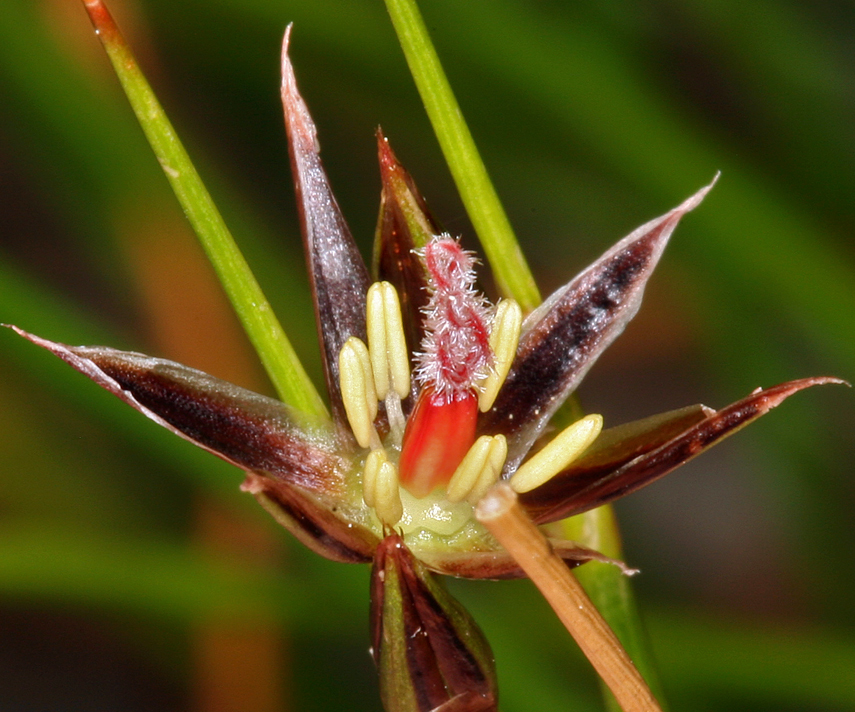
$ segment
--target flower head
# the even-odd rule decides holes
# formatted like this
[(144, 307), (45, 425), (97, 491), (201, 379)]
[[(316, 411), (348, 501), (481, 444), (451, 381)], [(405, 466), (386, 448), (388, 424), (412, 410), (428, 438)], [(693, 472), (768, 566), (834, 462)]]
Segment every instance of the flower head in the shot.
[[(523, 571), (473, 516), (473, 506), (496, 481), (507, 480), (536, 524), (544, 524), (608, 503), (658, 479), (805, 388), (838, 379), (808, 378), (760, 390), (718, 412), (699, 404), (604, 430), (601, 415), (586, 415), (554, 435), (548, 426), (591, 366), (637, 312), (645, 286), (679, 220), (699, 204), (712, 186), (707, 186), (668, 213), (639, 227), (526, 316), (510, 298), (493, 305), (476, 288), (475, 257), (437, 226), (409, 174), (401, 167), (383, 135), (378, 135), (383, 190), (371, 276), (352, 239), (321, 164), (315, 126), (296, 87), (285, 40), (282, 92), (291, 159), (331, 409), (330, 422), (306, 424), (289, 406), (176, 363), (104, 347), (75, 347), (51, 342), (17, 329), (159, 424), (246, 471), (243, 487), (304, 544), (332, 561), (373, 563), (373, 641), (387, 710), (429, 710), (454, 701), (453, 710), (495, 709), (495, 688), (488, 647), (473, 622), (433, 579), (430, 572), (475, 578), (521, 577)], [(552, 548), (571, 565), (606, 557), (569, 541), (553, 539)]]

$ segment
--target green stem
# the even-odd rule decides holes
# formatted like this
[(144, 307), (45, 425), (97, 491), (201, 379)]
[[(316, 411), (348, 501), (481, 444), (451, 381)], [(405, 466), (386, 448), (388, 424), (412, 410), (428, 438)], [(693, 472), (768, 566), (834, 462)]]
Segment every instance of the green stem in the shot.
[(282, 400), (311, 421), (327, 421), (329, 417), (324, 403), (303, 367), (202, 181), (109, 12), (100, 0), (84, 0), (84, 4), (141, 126), (181, 205), (209, 258), (227, 295), (275, 388)]
[[(501, 292), (517, 300), (526, 312), (534, 308), (542, 301), (539, 292), (487, 173), (440, 63), (415, 0), (384, 0), (421, 97), (464, 204), (481, 241)], [(629, 580), (613, 566), (592, 562), (579, 569), (578, 578), (660, 700), (659, 686), (641, 622), (636, 607)], [(621, 558), (619, 530), (611, 506), (606, 506), (564, 522), (565, 534), (615, 558)], [(607, 708), (619, 709), (611, 693), (604, 689)], [(574, 398), (568, 406), (575, 411), (580, 411)]]
[(415, 0), (385, 0), (387, 7), (413, 77), (466, 210), (482, 244), (500, 290), (504, 296), (514, 298), (527, 313), (541, 303), (540, 294), (469, 130), (436, 54)]

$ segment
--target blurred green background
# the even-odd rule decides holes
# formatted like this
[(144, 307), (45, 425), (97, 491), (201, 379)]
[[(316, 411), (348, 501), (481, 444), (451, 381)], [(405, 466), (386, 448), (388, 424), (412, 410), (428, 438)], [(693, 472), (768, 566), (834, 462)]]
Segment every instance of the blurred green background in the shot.
[[(663, 213), (722, 171), (716, 190), (682, 223), (647, 293), (644, 309), (579, 389), (583, 405), (613, 424), (699, 401), (718, 408), (758, 387), (813, 374), (855, 378), (855, 42), (855, 7), (842, 1), (676, 1), (423, 0), (422, 10), (460, 103), (544, 292), (559, 286), (636, 225)], [(331, 564), (303, 551), (239, 490), (240, 473), (150, 423), (48, 355), (5, 331), (0, 338), (0, 710), (380, 710), (367, 636), (367, 568)], [(828, 387), (798, 395), (764, 420), (665, 480), (619, 504), (627, 560), (644, 572), (634, 581), (671, 710), (855, 710), (855, 568), (854, 395), (846, 388)], [(3, 0), (0, 11), (0, 319), (58, 341), (107, 344), (174, 358), (259, 390), (270, 390), (240, 335), (77, 0)], [(115, 0), (110, 5), (299, 352), (318, 375), (317, 354), (278, 97), (278, 52), (285, 24), (295, 22), (292, 53), (300, 85), (318, 124), (326, 165), (352, 230), (367, 251), (380, 199), (373, 132), (380, 123), (441, 221), (476, 246), (380, 0)], [(594, 673), (527, 582), (451, 583), (495, 646), (504, 711), (601, 709)]]

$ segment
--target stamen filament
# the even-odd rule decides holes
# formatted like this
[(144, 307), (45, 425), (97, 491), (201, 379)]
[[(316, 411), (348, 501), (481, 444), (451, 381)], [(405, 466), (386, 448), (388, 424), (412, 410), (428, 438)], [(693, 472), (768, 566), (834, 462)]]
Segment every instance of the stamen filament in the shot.
[(390, 428), (392, 438), (396, 444), (400, 445), (406, 428), (406, 419), (403, 413), (401, 403), (401, 399), (395, 391), (390, 391), (387, 395), (385, 400), (386, 412)]
[(541, 450), (521, 466), (510, 480), (510, 486), (518, 493), (527, 492), (545, 483), (566, 467), (592, 444), (602, 429), (603, 419), (600, 414), (591, 414), (577, 421), (563, 431)]
[(494, 355), (492, 368), (486, 377), (480, 382), (479, 403), (479, 410), (486, 413), (492, 406), (507, 376), (513, 362), (518, 347), (522, 322), (522, 310), (514, 300), (507, 299), (502, 301), (497, 305), (489, 340), (490, 346)]
[(347, 418), (357, 442), (363, 447), (379, 448), (381, 444), (373, 422), (377, 414), (378, 404), (368, 349), (362, 341), (355, 337), (350, 337), (343, 346), (339, 354), (340, 387)]

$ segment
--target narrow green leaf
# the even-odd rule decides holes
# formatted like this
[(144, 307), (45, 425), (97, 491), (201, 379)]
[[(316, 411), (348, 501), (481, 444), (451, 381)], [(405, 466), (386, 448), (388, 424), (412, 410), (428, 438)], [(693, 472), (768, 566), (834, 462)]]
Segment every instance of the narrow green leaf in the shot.
[(143, 130), (177, 197), (211, 261), (232, 304), (280, 397), (299, 412), (316, 421), (329, 418), (324, 403), (305, 371), (203, 183), (114, 21), (101, 0), (84, 0), (84, 4)]
[(501, 293), (516, 300), (526, 313), (540, 304), (539, 292), (482, 160), (433, 47), (415, 0), (386, 0), (386, 5), (428, 115), (467, 212), (483, 246)]
[[(479, 236), (502, 293), (517, 300), (526, 312), (534, 308), (541, 302), (538, 290), (487, 173), (431, 42), (415, 0), (386, 0), (386, 5), (427, 112), (470, 218)], [(653, 669), (652, 659), (646, 644), (629, 582), (614, 567), (591, 563), (579, 570), (579, 577), (587, 592), (623, 643), (660, 701), (662, 697)], [(611, 507), (603, 507), (568, 521), (565, 527), (582, 540), (578, 527), (587, 526), (586, 544), (593, 538), (610, 546), (593, 546), (610, 556), (620, 558), (619, 533)], [(617, 703), (608, 691), (604, 690), (607, 705), (611, 708)]]

